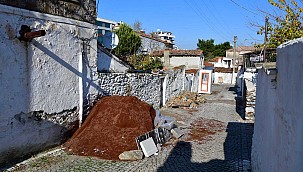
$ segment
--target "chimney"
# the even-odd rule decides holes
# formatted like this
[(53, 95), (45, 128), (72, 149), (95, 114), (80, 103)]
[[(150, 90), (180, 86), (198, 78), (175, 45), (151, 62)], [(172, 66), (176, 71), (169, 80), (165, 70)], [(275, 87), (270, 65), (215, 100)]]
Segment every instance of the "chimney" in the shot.
[(164, 66), (165, 68), (169, 68), (170, 64), (170, 58), (169, 57), (170, 53), (168, 49), (164, 50)]

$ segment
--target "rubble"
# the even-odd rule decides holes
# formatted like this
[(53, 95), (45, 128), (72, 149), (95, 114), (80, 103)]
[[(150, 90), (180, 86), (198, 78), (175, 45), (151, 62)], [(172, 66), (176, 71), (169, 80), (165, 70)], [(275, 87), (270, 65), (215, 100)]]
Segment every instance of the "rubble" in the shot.
[(151, 137), (149, 137), (149, 138), (141, 142), (140, 143), (140, 147), (141, 147), (143, 152), (146, 158), (147, 157), (148, 157), (157, 153), (158, 151), (158, 149), (155, 143)]
[(182, 94), (178, 96), (176, 96), (171, 99), (166, 103), (164, 107), (168, 107), (177, 108), (181, 107), (192, 108), (197, 108), (198, 105), (201, 104), (205, 103), (206, 101), (202, 94), (200, 94), (193, 92), (189, 92), (187, 91)]

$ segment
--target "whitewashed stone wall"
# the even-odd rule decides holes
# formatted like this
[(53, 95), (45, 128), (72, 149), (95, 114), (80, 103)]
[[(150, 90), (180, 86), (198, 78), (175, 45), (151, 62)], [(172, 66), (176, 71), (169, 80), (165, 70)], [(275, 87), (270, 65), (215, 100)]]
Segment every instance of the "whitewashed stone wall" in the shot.
[(185, 67), (184, 66), (168, 71), (168, 72), (164, 80), (163, 87), (163, 105), (169, 100), (175, 96), (177, 96), (178, 95), (184, 91), (185, 79)]
[(185, 74), (184, 89), (184, 91), (197, 92), (198, 92), (199, 76), (199, 72), (198, 72), (194, 74), (190, 73), (192, 74)]
[(303, 70), (303, 38), (291, 41), (278, 47), (277, 52), (277, 67), (278, 73), (276, 74), (273, 72), (271, 76), (271, 71), (259, 70), (257, 78), (257, 93), (255, 119), (252, 152), (252, 167), (253, 171), (286, 171), (299, 172), (303, 171), (302, 154), (303, 156), (303, 112), (303, 78), (301, 74)]
[[(0, 108), (0, 166), (17, 157), (21, 157), (61, 143), (70, 129), (73, 128), (73, 124), (78, 118), (80, 97), (84, 97), (84, 102), (90, 102), (90, 95), (96, 92), (97, 87), (93, 83), (96, 66), (97, 44), (95, 37), (95, 25), (61, 17), (44, 14), (7, 6), (0, 5), (0, 50), (1, 54), (0, 59), (0, 95), (1, 99)], [(46, 35), (42, 37), (36, 38), (29, 42), (20, 42), (18, 38), (21, 25), (29, 25), (33, 31), (42, 29), (46, 31)], [(83, 49), (83, 42), (85, 42), (88, 48)], [(83, 90), (79, 91), (80, 86)]]
[(185, 70), (182, 68), (179, 69), (167, 71), (169, 72), (164, 75), (157, 75), (145, 73), (99, 73), (98, 81), (97, 81), (100, 88), (100, 92), (97, 96), (99, 97), (111, 95), (130, 96), (137, 96), (141, 100), (146, 102), (153, 106), (154, 108), (158, 109), (162, 106), (171, 98), (178, 95), (184, 91), (185, 79)]
[(233, 81), (235, 81), (237, 76), (237, 73), (234, 73), (234, 75), (231, 74), (233, 73), (223, 73), (215, 72), (213, 75), (214, 79), (213, 80), (214, 84), (230, 84), (231, 82), (231, 78), (233, 77)]
[(99, 96), (117, 95), (124, 96), (137, 96), (141, 100), (146, 102), (152, 105), (156, 108), (160, 108), (161, 98), (161, 88), (160, 76), (151, 74), (141, 73), (125, 73), (127, 74), (119, 73), (99, 73), (98, 84), (101, 89)]

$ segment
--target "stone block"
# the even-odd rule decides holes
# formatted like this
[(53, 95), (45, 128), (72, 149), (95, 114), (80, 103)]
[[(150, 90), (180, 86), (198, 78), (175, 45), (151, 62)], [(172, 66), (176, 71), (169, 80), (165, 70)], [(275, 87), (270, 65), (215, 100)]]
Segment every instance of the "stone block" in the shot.
[(143, 152), (140, 150), (129, 150), (131, 151), (126, 151), (120, 154), (119, 157), (120, 160), (132, 161), (139, 160), (143, 159)]
[(246, 113), (254, 113), (255, 111), (256, 110), (252, 107), (246, 107), (245, 110)]

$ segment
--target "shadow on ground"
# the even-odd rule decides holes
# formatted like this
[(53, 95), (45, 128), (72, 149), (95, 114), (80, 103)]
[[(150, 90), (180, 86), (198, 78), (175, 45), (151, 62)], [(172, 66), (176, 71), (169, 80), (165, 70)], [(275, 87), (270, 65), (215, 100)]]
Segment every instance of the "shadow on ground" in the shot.
[[(181, 141), (177, 143), (177, 144), (171, 152), (164, 165), (158, 168), (157, 172), (180, 171), (216, 171), (220, 172), (225, 171), (243, 171), (243, 168), (248, 168), (242, 165), (251, 161), (251, 151), (253, 128), (253, 124), (247, 123), (229, 122), (226, 131), (228, 133), (226, 139), (224, 143), (224, 160), (214, 159), (204, 163), (196, 163), (191, 161), (192, 155), (192, 142), (187, 142)], [(216, 150), (213, 151), (216, 152)]]

